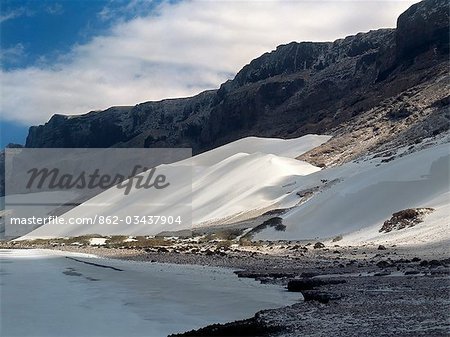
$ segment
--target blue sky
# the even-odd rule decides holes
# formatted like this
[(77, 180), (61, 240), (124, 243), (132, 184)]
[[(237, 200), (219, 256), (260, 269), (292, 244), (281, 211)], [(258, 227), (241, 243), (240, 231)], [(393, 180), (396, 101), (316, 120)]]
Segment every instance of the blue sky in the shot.
[(43, 60), (43, 58), (51, 59), (69, 50), (72, 44), (86, 41), (99, 30), (104, 29), (108, 23), (100, 20), (93, 20), (92, 13), (99, 12), (105, 4), (101, 1), (44, 1), (36, 0), (32, 1), (2, 0), (2, 5), (1, 47), (3, 51), (16, 51), (13, 57), (6, 57), (3, 61), (2, 68), (7, 69), (26, 66)]
[[(145, 15), (151, 12), (157, 2), (142, 1), (134, 10), (127, 11), (126, 8), (130, 1), (120, 0), (109, 1), (101, 0), (30, 0), (26, 1), (16, 0), (2, 0), (0, 4), (0, 35), (1, 65), (2, 69), (7, 71), (34, 66), (44, 67), (50, 65), (70, 51), (74, 45), (86, 43), (95, 36), (107, 31), (117, 20), (129, 20), (139, 15)], [(0, 149), (10, 143), (24, 143), (28, 130), (27, 124), (4, 118), (3, 113), (0, 117), (1, 126), (0, 131)]]
[(398, 15), (411, 5), (414, 1), (310, 1), (287, 1), (283, 0), (261, 1), (230, 1), (98, 0), (2, 0), (0, 16), (1, 76), (1, 147), (10, 142), (24, 143), (29, 125), (43, 124), (55, 113), (78, 114), (115, 105), (130, 105), (149, 100), (192, 95), (206, 89), (216, 88), (225, 80), (233, 77), (238, 70), (252, 59), (280, 44), (295, 41), (328, 41), (362, 31), (384, 27), (394, 27)]
[[(42, 62), (46, 59), (50, 60), (70, 49), (73, 44), (83, 40), (88, 40), (90, 34), (95, 34), (96, 30), (104, 29), (107, 23), (97, 20), (92, 20), (91, 11), (100, 11), (105, 4), (101, 1), (66, 1), (62, 2), (33, 0), (35, 1), (2, 0), (1, 5), (0, 22), (1, 26), (0, 35), (0, 47), (2, 51), (1, 65), (3, 70), (10, 70), (16, 68), (26, 67), (36, 63)], [(4, 119), (2, 114), (0, 133), (1, 135), (1, 149), (9, 143), (24, 143), (28, 130), (28, 125)]]

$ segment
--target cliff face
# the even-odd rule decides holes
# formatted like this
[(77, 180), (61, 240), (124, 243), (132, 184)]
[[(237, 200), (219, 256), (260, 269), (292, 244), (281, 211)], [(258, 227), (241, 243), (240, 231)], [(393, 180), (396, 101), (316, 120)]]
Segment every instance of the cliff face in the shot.
[[(341, 126), (369, 111), (384, 106), (394, 98), (408, 91), (418, 92), (426, 83), (433, 83), (448, 72), (449, 43), (448, 39), (449, 17), (447, 0), (426, 0), (411, 7), (398, 18), (397, 29), (382, 29), (352, 36), (332, 42), (316, 43), (311, 42), (291, 43), (277, 47), (275, 51), (265, 54), (246, 65), (232, 80), (222, 84), (218, 90), (207, 91), (193, 97), (142, 103), (132, 107), (116, 107), (75, 117), (55, 115), (44, 125), (31, 127), (25, 147), (191, 147), (197, 153), (245, 136), (297, 137), (309, 133), (333, 133)], [(436, 95), (428, 104), (442, 100), (446, 93), (447, 81), (434, 88)]]

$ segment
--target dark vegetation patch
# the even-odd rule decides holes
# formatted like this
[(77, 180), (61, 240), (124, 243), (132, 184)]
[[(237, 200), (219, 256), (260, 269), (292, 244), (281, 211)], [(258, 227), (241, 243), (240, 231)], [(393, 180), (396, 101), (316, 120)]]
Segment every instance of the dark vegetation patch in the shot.
[(342, 240), (343, 238), (343, 236), (342, 235), (338, 235), (332, 239), (332, 242), (337, 242)]
[(201, 243), (214, 241), (215, 240), (233, 240), (240, 236), (243, 233), (244, 229), (240, 228), (228, 228), (230, 229), (225, 229), (217, 231), (216, 232), (207, 234), (204, 238), (200, 239)]
[(245, 236), (245, 238), (249, 238), (267, 228), (271, 227), (278, 231), (285, 231), (286, 227), (283, 223), (281, 217), (274, 217), (265, 221), (260, 225), (259, 225), (254, 228), (248, 233)]
[(129, 241), (124, 241), (127, 237), (120, 236), (118, 237), (113, 236), (109, 237), (104, 246), (107, 248), (145, 248), (152, 247), (169, 246), (173, 243), (169, 240), (167, 240), (162, 237), (153, 237), (139, 236), (133, 237), (133, 239)]
[(412, 227), (422, 222), (425, 216), (435, 210), (432, 208), (414, 208), (416, 209), (410, 208), (412, 209), (407, 209), (394, 213), (390, 219), (385, 221), (381, 228), (378, 232), (383, 232), (387, 233), (393, 230), (400, 230), (406, 228)]
[[(170, 240), (160, 237), (152, 237), (140, 236), (132, 237), (132, 240), (125, 241), (130, 237), (122, 235), (104, 236), (96, 234), (85, 235), (66, 238), (37, 239), (26, 241), (21, 241), (20, 245), (24, 247), (47, 246), (78, 246), (82, 247), (89, 246), (101, 246), (105, 248), (123, 248), (125, 249), (142, 248), (169, 246), (174, 243)], [(101, 245), (93, 245), (90, 240), (94, 238), (102, 238), (106, 239), (105, 244)]]
[(284, 209), (272, 209), (274, 210), (270, 210), (262, 214), (262, 216), (275, 215), (281, 215), (283, 214), (288, 210)]

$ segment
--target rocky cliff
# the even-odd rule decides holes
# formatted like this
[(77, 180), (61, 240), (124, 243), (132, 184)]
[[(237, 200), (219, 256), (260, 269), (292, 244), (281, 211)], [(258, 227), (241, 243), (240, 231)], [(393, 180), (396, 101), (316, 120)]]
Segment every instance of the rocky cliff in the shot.
[[(294, 42), (280, 46), (250, 62), (233, 79), (221, 85), (219, 89), (203, 92), (193, 97), (142, 103), (132, 107), (113, 107), (103, 111), (97, 111), (74, 117), (55, 115), (44, 125), (31, 127), (26, 142), (26, 147), (191, 147), (197, 153), (245, 136), (297, 137), (309, 133), (330, 133), (336, 136), (352, 123), (367, 124), (372, 114), (378, 115), (380, 121), (404, 125), (406, 118), (411, 117), (408, 126), (424, 121), (428, 115), (436, 115), (427, 132), (421, 132), (420, 137), (448, 130), (448, 106), (449, 26), (449, 11), (448, 2), (444, 0), (426, 0), (412, 6), (399, 17), (396, 29), (383, 29), (362, 33), (332, 42)], [(391, 140), (392, 136), (380, 142), (379, 146)], [(414, 112), (427, 110), (426, 116)]]

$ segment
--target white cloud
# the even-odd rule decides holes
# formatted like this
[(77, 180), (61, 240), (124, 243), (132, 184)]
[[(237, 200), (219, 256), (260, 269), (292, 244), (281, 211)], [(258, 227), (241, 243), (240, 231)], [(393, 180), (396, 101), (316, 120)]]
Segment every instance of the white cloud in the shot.
[(150, 12), (154, 9), (154, 0), (131, 0), (121, 5), (114, 1), (115, 0), (110, 0), (97, 15), (98, 18), (103, 21), (107, 21), (115, 19), (120, 19), (132, 17), (146, 16)]
[(19, 61), (25, 54), (25, 48), (22, 43), (19, 43), (14, 46), (9, 48), (0, 49), (0, 63), (4, 64), (5, 63), (13, 64)]
[(9, 20), (15, 19), (20, 17), (23, 16), (32, 16), (30, 15), (34, 14), (24, 7), (20, 7), (16, 9), (6, 12), (0, 14), (0, 23), (3, 23)]
[(409, 1), (377, 2), (356, 1), (312, 2), (275, 0), (271, 1), (185, 1), (174, 4), (166, 3), (159, 6), (151, 15), (118, 22), (107, 35), (94, 37), (88, 44), (74, 46), (71, 52), (52, 65), (2, 71), (1, 111), (4, 118), (29, 123), (43, 123), (54, 113), (77, 114), (114, 105), (133, 105), (140, 102), (165, 98), (192, 95), (206, 89), (215, 88), (228, 78), (233, 77), (238, 70), (252, 59), (280, 44), (296, 41), (329, 41), (362, 31), (384, 27), (394, 27), (398, 15), (413, 3)]
[(58, 3), (54, 3), (54, 4), (49, 5), (45, 8), (45, 12), (51, 15), (60, 15), (64, 13), (64, 9), (62, 5)]

